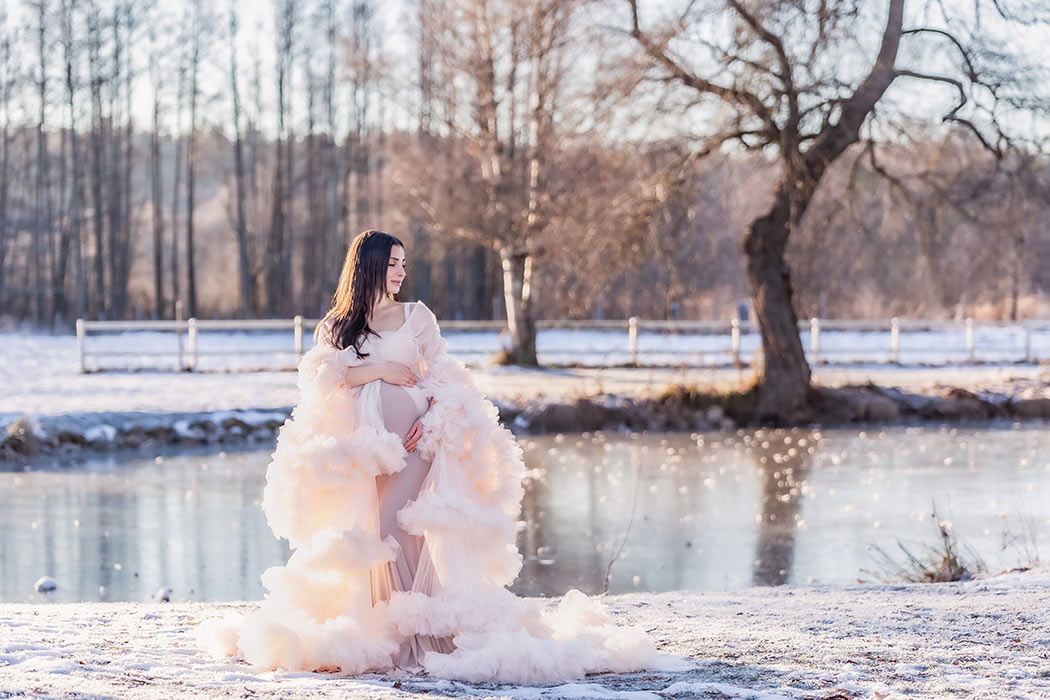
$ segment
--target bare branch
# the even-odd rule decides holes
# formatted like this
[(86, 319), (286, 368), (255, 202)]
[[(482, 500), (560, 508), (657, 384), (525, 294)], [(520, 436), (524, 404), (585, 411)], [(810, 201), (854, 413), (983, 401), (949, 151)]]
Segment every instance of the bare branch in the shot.
[(897, 76), (914, 78), (922, 80), (947, 83), (955, 87), (959, 94), (959, 103), (952, 108), (941, 120), (946, 121), (951, 121), (959, 123), (967, 127), (978, 139), (984, 147), (995, 155), (997, 159), (1002, 157), (1003, 153), (998, 144), (994, 145), (990, 144), (984, 136), (970, 120), (958, 116), (958, 112), (967, 104), (968, 99), (962, 82), (952, 77), (928, 74), (902, 69), (895, 70)]
[(631, 8), (632, 24), (630, 34), (645, 50), (648, 55), (669, 71), (672, 77), (679, 82), (698, 91), (711, 94), (748, 108), (763, 122), (771, 133), (779, 134), (779, 130), (769, 109), (757, 95), (738, 87), (728, 87), (714, 83), (694, 74), (668, 55), (665, 50), (656, 44), (649, 35), (642, 31), (639, 18), (637, 0), (628, 0)]
[(968, 79), (975, 83), (979, 82), (979, 78), (978, 73), (970, 58), (970, 52), (962, 44), (959, 39), (949, 32), (940, 29), (924, 27), (907, 29), (902, 32), (902, 36), (913, 35), (923, 33), (930, 33), (942, 36), (946, 38), (956, 46), (966, 65)]
[(894, 66), (902, 32), (904, 0), (891, 0), (886, 25), (883, 31), (879, 54), (868, 76), (862, 81), (853, 95), (844, 101), (839, 122), (823, 132), (806, 155), (807, 166), (814, 172), (820, 172), (849, 146), (857, 140), (861, 126), (895, 78)]
[(755, 15), (750, 12), (737, 0), (729, 0), (728, 4), (737, 12), (761, 39), (772, 47), (777, 56), (780, 67), (779, 73), (775, 73), (781, 80), (784, 92), (788, 99), (789, 105), (789, 127), (785, 130), (791, 133), (794, 125), (798, 123), (799, 118), (798, 99), (798, 93), (795, 87), (789, 58), (781, 38), (760, 23)]

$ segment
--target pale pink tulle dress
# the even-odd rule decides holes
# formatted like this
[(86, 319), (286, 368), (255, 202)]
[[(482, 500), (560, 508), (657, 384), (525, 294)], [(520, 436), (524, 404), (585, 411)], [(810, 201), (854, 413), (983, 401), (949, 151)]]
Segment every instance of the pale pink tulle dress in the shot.
[[(199, 625), (199, 643), (215, 656), (235, 656), (257, 668), (357, 673), (421, 667), (430, 675), (458, 680), (527, 683), (565, 681), (594, 672), (669, 668), (680, 663), (657, 653), (652, 640), (641, 629), (620, 625), (599, 601), (569, 590), (556, 606), (542, 606), (538, 600), (517, 597), (507, 589), (522, 567), (516, 537), (525, 470), (520, 445), (498, 421), (498, 411), (476, 386), (468, 369), (448, 353), (434, 314), (421, 302), (406, 304), (404, 326), (364, 340), (366, 357), (319, 342), (305, 354), (298, 368), (299, 402), (281, 429), (268, 469), (262, 505), (273, 533), (288, 540), (293, 552), (286, 565), (272, 567), (261, 574), (267, 597), (254, 608)], [(403, 362), (421, 379), (413, 388), (375, 381), (351, 388), (344, 383), (347, 368), (387, 361)], [(419, 416), (424, 430), (414, 452), (403, 449), (404, 436)]]

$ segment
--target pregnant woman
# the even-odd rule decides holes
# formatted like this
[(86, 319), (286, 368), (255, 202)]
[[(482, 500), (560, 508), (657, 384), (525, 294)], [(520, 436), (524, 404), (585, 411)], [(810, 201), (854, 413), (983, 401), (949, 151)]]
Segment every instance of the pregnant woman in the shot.
[(522, 566), (515, 540), (524, 471), (520, 448), (461, 363), (448, 355), (434, 315), (422, 302), (402, 303), (395, 300), (406, 274), (405, 247), (399, 239), (379, 231), (365, 231), (351, 242), (331, 308), (315, 334), (316, 343), (298, 365), (300, 401), (281, 429), (268, 471), (262, 507), (275, 534), (288, 539), (293, 553), (285, 566), (266, 570), (261, 579), (270, 593), (255, 611), (201, 624), (200, 640), (214, 655), (239, 657), (256, 666), (289, 670), (328, 670), (352, 674), (399, 669), (470, 681), (543, 682), (573, 679), (596, 671), (628, 671), (675, 666), (675, 661), (656, 652), (650, 639), (639, 629), (614, 625), (602, 605), (575, 590), (567, 593), (554, 610), (543, 610), (534, 600), (518, 598), (506, 589)]

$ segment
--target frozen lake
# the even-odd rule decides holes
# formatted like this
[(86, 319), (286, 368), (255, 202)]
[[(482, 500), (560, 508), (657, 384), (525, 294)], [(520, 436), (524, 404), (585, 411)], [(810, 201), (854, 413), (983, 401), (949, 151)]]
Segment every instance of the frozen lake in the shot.
[[(555, 595), (575, 586), (589, 593), (601, 590), (612, 557), (610, 592), (727, 589), (761, 585), (878, 580), (871, 545), (896, 553), (898, 540), (917, 552), (936, 541), (937, 529), (930, 515), (932, 500), (960, 538), (996, 570), (1030, 562), (1035, 554), (1050, 552), (1050, 430), (1040, 425), (989, 429), (899, 428), (862, 432), (845, 430), (747, 431), (724, 434), (590, 434), (522, 438), (529, 474), (517, 542), (527, 561), (513, 590), (526, 595)], [(0, 602), (39, 601), (32, 582), (46, 573), (59, 581), (55, 601), (149, 600), (160, 587), (171, 586), (174, 600), (240, 600), (261, 598), (260, 572), (287, 559), (288, 549), (271, 535), (259, 506), (269, 452), (182, 453), (150, 459), (111, 459), (35, 470), (0, 472)]]

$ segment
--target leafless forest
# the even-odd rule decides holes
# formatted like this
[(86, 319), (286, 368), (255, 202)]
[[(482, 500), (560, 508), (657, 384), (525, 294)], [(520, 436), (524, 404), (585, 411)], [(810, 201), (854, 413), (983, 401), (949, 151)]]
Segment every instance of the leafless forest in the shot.
[(5, 8), (0, 53), (0, 320), (67, 329), (73, 318), (171, 318), (178, 299), (186, 317), (318, 316), (327, 306), (348, 240), (362, 228), (382, 228), (405, 239), (410, 263), (406, 298), (423, 298), (444, 318), (507, 318), (523, 362), (529, 362), (536, 318), (728, 318), (750, 297), (760, 321), (787, 317), (778, 299), (802, 317), (898, 316), (1017, 318), (1050, 313), (1050, 166), (1044, 153), (1050, 84), (1037, 52), (1046, 48), (1047, 11), (1037, 2), (706, 0), (692, 3), (564, 0), (272, 0), (248, 14), (242, 4), (141, 0), (22, 0)]

